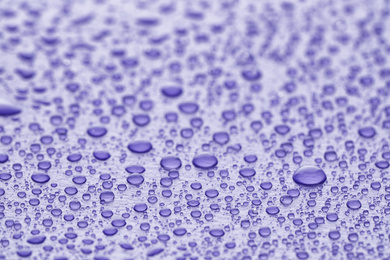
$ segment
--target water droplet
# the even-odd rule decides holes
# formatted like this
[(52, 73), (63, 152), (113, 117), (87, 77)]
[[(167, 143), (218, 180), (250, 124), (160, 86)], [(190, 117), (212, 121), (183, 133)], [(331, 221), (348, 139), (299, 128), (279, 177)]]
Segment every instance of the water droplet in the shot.
[(50, 176), (45, 174), (33, 174), (31, 177), (32, 180), (37, 183), (42, 184), (46, 183), (50, 180)]
[(293, 178), (294, 182), (295, 182), (300, 185), (310, 186), (314, 186), (322, 184), (326, 181), (327, 178), (324, 171), (320, 168), (315, 166), (304, 166), (300, 168), (294, 173)]
[(181, 158), (170, 156), (169, 157), (165, 157), (161, 159), (160, 164), (164, 169), (169, 170), (179, 169), (181, 167), (182, 163), (180, 159)]
[(350, 200), (347, 202), (347, 206), (349, 209), (356, 210), (361, 208), (361, 202), (358, 200)]
[(376, 130), (372, 127), (363, 127), (358, 130), (359, 135), (364, 138), (371, 138), (375, 136), (376, 134)]
[(87, 132), (89, 136), (97, 138), (102, 137), (107, 134), (107, 129), (104, 127), (92, 127), (88, 129)]
[(10, 105), (0, 104), (0, 116), (13, 116), (18, 114), (21, 113), (22, 110), (13, 106)]
[(213, 155), (207, 154), (200, 154), (202, 155), (195, 156), (192, 162), (194, 166), (195, 166), (202, 169), (207, 169), (215, 167), (218, 163), (218, 162), (217, 158)]
[(128, 145), (128, 149), (132, 152), (137, 153), (146, 153), (152, 150), (152, 148), (153, 148), (151, 143), (147, 141), (137, 141), (133, 142)]
[(253, 177), (256, 173), (256, 171), (254, 169), (250, 168), (244, 168), (240, 170), (239, 173), (242, 177), (248, 178)]

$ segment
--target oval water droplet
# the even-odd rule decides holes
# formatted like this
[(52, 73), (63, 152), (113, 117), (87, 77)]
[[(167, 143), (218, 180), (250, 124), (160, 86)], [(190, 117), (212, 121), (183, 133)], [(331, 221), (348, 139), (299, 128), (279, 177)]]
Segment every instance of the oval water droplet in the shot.
[(314, 186), (322, 184), (326, 181), (327, 178), (325, 172), (320, 168), (316, 166), (304, 166), (300, 168), (294, 173), (293, 178), (294, 182), (295, 182), (300, 185), (310, 186)]
[(218, 163), (218, 159), (213, 155), (209, 154), (203, 154), (195, 156), (192, 162), (194, 166), (195, 166), (202, 169), (207, 169), (215, 167)]

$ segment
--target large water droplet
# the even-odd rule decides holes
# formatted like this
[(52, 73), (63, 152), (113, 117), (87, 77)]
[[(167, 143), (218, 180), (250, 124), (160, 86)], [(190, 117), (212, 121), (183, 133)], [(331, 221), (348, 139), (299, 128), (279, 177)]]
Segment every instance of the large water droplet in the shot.
[(218, 163), (218, 162), (217, 158), (213, 155), (209, 154), (202, 154), (195, 157), (194, 158), (192, 162), (194, 166), (195, 166), (202, 169), (207, 169), (215, 167)]
[(300, 168), (294, 173), (293, 178), (294, 182), (295, 182), (300, 185), (310, 186), (314, 186), (319, 185), (325, 182), (327, 178), (324, 171), (320, 168), (316, 166), (304, 166)]

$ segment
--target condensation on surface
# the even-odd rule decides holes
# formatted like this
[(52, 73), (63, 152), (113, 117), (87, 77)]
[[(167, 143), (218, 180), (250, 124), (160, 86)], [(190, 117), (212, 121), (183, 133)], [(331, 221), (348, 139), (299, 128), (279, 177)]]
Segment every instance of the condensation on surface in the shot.
[(0, 259), (373, 259), (386, 259), (390, 257), (389, 241), (390, 187), (388, 183), (390, 110), (389, 24), (389, 1), (366, 1), (128, 1), (122, 0), (40, 1), (0, 1)]

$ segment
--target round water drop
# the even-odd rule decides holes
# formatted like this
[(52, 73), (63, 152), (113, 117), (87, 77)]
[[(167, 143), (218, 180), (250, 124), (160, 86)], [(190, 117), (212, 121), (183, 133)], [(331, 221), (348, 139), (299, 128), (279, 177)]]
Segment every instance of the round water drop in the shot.
[(375, 128), (371, 127), (363, 127), (358, 130), (359, 135), (364, 138), (371, 138), (375, 136), (376, 135), (376, 131)]
[(337, 231), (330, 231), (328, 234), (329, 238), (333, 240), (335, 240), (339, 239), (341, 235), (340, 236), (340, 232), (336, 230)]
[(261, 237), (266, 237), (270, 236), (271, 232), (271, 229), (268, 227), (262, 227), (264, 228), (260, 228), (258, 232)]
[(180, 159), (181, 158), (170, 156), (168, 157), (164, 157), (160, 162), (160, 164), (164, 169), (169, 170), (179, 169), (181, 167), (182, 163)]
[(191, 102), (185, 102), (187, 103), (183, 103), (179, 104), (179, 109), (182, 113), (187, 114), (193, 114), (197, 112), (199, 108), (198, 104)]
[(120, 105), (116, 106), (114, 106), (111, 111), (111, 114), (118, 117), (123, 116), (126, 112), (126, 110), (124, 106)]
[(80, 185), (84, 184), (87, 180), (86, 177), (82, 176), (76, 176), (72, 178), (72, 181), (76, 184)]
[(67, 157), (67, 160), (71, 162), (77, 162), (81, 160), (82, 156), (81, 154), (75, 153), (76, 154), (72, 154)]
[(30, 257), (32, 253), (32, 251), (30, 250), (21, 250), (16, 252), (19, 257)]
[(194, 158), (192, 162), (194, 166), (203, 169), (207, 169), (215, 167), (218, 163), (218, 159), (213, 155), (209, 154), (202, 154), (195, 157)]
[(207, 191), (206, 189), (205, 195), (209, 198), (214, 198), (218, 196), (219, 194), (218, 190), (214, 189), (208, 189)]
[(292, 197), (288, 195), (283, 195), (285, 196), (281, 196), (280, 201), (283, 205), (287, 206), (289, 205), (293, 202), (293, 198)]
[(322, 184), (326, 181), (327, 178), (324, 171), (320, 168), (316, 166), (304, 166), (300, 168), (294, 173), (293, 178), (294, 182), (300, 185), (310, 186), (314, 186)]
[(51, 167), (52, 166), (50, 162), (48, 161), (42, 161), (38, 163), (38, 168), (42, 170), (49, 170)]
[(113, 220), (111, 223), (112, 226), (117, 227), (122, 227), (126, 225), (126, 221), (122, 219), (115, 219), (117, 220)]
[(78, 201), (71, 201), (69, 204), (69, 208), (72, 210), (76, 211), (81, 208), (81, 203)]
[(165, 242), (166, 241), (170, 240), (170, 236), (166, 234), (161, 234), (157, 236), (158, 240)]
[(192, 118), (190, 121), (191, 126), (198, 129), (202, 127), (203, 123), (203, 119), (198, 117), (194, 117), (196, 118)]
[(249, 70), (243, 70), (241, 73), (241, 75), (245, 80), (250, 81), (256, 81), (262, 78), (262, 73), (260, 71), (252, 69), (247, 69)]
[(128, 145), (128, 149), (132, 152), (137, 153), (146, 153), (148, 152), (153, 148), (151, 143), (147, 141), (136, 141), (134, 142), (133, 142)]
[(144, 111), (148, 111), (152, 109), (154, 105), (153, 101), (149, 100), (144, 100), (140, 102), (139, 107)]
[(50, 176), (45, 174), (33, 174), (31, 177), (32, 180), (37, 183), (41, 184), (46, 183), (50, 180)]
[(193, 130), (190, 128), (185, 128), (183, 129), (182, 129), (180, 133), (182, 137), (188, 139), (192, 137), (193, 135)]
[(77, 83), (67, 83), (69, 84), (65, 84), (67, 85), (65, 86), (67, 90), (73, 93), (77, 91), (78, 89), (79, 91), (80, 85)]
[(162, 94), (167, 97), (171, 98), (175, 98), (181, 95), (183, 91), (184, 90), (180, 87), (176, 86), (170, 86), (166, 87), (163, 87), (161, 90)]
[(256, 155), (247, 155), (244, 157), (244, 161), (248, 163), (252, 163), (256, 162), (258, 158), (257, 157)]
[(338, 220), (338, 215), (335, 213), (329, 213), (326, 215), (326, 219), (331, 222), (334, 222)]
[(137, 212), (145, 212), (148, 208), (146, 204), (142, 203), (141, 204), (137, 204), (134, 206), (134, 210)]
[(325, 160), (329, 162), (333, 162), (337, 160), (337, 153), (333, 151), (327, 151), (329, 152), (325, 152), (324, 156)]
[(10, 179), (11, 179), (12, 175), (9, 173), (0, 173), (0, 180), (2, 181), (6, 181)]
[(218, 143), (218, 144), (222, 145), (226, 144), (229, 140), (230, 139), (228, 133), (224, 132), (218, 132), (214, 134), (213, 137), (214, 142)]
[(36, 206), (40, 204), (40, 200), (35, 198), (29, 200), (29, 204), (33, 206)]
[(134, 165), (126, 167), (127, 168), (125, 170), (129, 173), (141, 173), (145, 172), (145, 168), (142, 166), (137, 165)]
[(110, 210), (105, 210), (101, 212), (101, 216), (105, 218), (109, 218), (113, 216), (113, 212)]
[(0, 154), (0, 163), (4, 163), (8, 161), (9, 158), (8, 155), (4, 154)]
[(129, 176), (127, 179), (127, 181), (129, 184), (137, 186), (143, 183), (144, 181), (144, 177), (141, 175), (136, 174)]
[(173, 182), (172, 178), (168, 177), (163, 177), (162, 179), (161, 177), (160, 184), (164, 187), (169, 187), (171, 186)]
[(98, 138), (103, 136), (107, 133), (107, 129), (106, 128), (101, 126), (96, 126), (98, 127), (92, 127), (87, 130), (88, 135), (92, 137)]
[(46, 236), (34, 236), (36, 237), (29, 238), (27, 241), (28, 243), (33, 244), (41, 244), (46, 240)]
[(214, 237), (219, 237), (217, 238), (224, 236), (225, 234), (225, 232), (221, 229), (213, 229), (209, 231), (209, 234)]
[(98, 160), (103, 160), (101, 161), (107, 160), (111, 157), (110, 153), (109, 153), (105, 151), (95, 151), (94, 153), (93, 151), (93, 156)]
[(141, 127), (144, 126), (148, 125), (150, 123), (150, 119), (149, 115), (143, 114), (137, 114), (139, 115), (134, 115), (133, 118), (133, 123), (136, 125)]
[(247, 178), (253, 177), (256, 173), (256, 171), (254, 169), (250, 168), (244, 168), (240, 170), (239, 169), (239, 173), (242, 177)]
[(293, 198), (295, 198), (299, 197), (300, 193), (301, 192), (297, 189), (289, 189), (287, 192), (287, 194)]
[(110, 203), (110, 202), (114, 201), (115, 197), (114, 193), (110, 191), (104, 191), (106, 192), (102, 192), (99, 197), (102, 202), (106, 203)]
[(111, 236), (115, 235), (118, 231), (118, 229), (114, 228), (107, 228), (103, 230), (103, 233), (107, 236)]
[(277, 125), (276, 127), (275, 125), (275, 130), (278, 134), (283, 135), (284, 135), (290, 132), (290, 127), (286, 125)]
[(65, 193), (69, 195), (73, 195), (77, 194), (78, 191), (76, 187), (66, 187), (64, 191), (65, 191)]
[(348, 236), (348, 240), (351, 242), (355, 242), (359, 240), (359, 235), (356, 233), (350, 233)]
[(347, 202), (347, 206), (349, 209), (356, 210), (357, 210), (361, 208), (361, 202), (358, 200), (350, 200)]
[(0, 142), (5, 145), (7, 145), (11, 143), (13, 139), (12, 138), (11, 136), (5, 135), (0, 138)]
[(270, 215), (275, 215), (279, 213), (280, 211), (278, 207), (274, 206), (271, 206), (266, 208), (266, 212)]
[(255, 120), (257, 121), (252, 121), (250, 125), (250, 126), (253, 130), (254, 131), (257, 133), (263, 128), (263, 123), (260, 121)]
[(47, 145), (47, 144), (51, 144), (53, 141), (53, 137), (51, 136), (42, 136), (40, 139), (41, 143)]
[(173, 112), (169, 112), (165, 114), (165, 118), (167, 122), (177, 122), (178, 118), (178, 117), (177, 113)]
[(167, 217), (171, 215), (171, 210), (169, 209), (163, 209), (161, 210), (160, 210), (159, 214), (161, 215), (159, 216), (166, 217)]
[(186, 234), (187, 232), (188, 231), (184, 228), (178, 228), (174, 230), (173, 231), (174, 235), (178, 236), (182, 236)]
[(200, 190), (202, 188), (202, 184), (198, 182), (194, 182), (196, 183), (192, 183), (190, 186), (192, 189), (196, 190)]
[(270, 190), (273, 186), (271, 182), (262, 182), (260, 185), (261, 188), (265, 190)]
[(380, 169), (385, 169), (389, 168), (390, 165), (389, 162), (385, 161), (379, 161), (375, 163), (375, 166)]
[(301, 251), (303, 252), (297, 252), (296, 254), (297, 258), (301, 260), (305, 260), (309, 258), (309, 254), (307, 252)]

